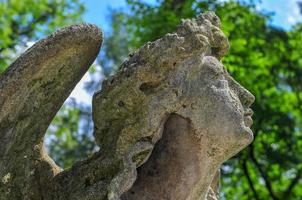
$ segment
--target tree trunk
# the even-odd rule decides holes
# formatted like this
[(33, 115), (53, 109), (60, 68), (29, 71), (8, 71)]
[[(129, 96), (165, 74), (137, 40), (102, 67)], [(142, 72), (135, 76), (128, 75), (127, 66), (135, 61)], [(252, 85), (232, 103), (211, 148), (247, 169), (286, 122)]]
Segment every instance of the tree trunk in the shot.
[(221, 31), (219, 19), (213, 12), (199, 15), (196, 19), (183, 21), (176, 31), (154, 42), (148, 42), (131, 57), (123, 63), (119, 72), (109, 80), (104, 81), (102, 90), (94, 94), (93, 103), (94, 136), (101, 150), (85, 160), (76, 163), (69, 169), (62, 171), (44, 151), (43, 141), (46, 130), (54, 116), (77, 83), (97, 56), (102, 42), (102, 33), (93, 25), (77, 25), (68, 27), (38, 42), (15, 61), (0, 78), (0, 200), (41, 200), (75, 200), (123, 199), (127, 200), (144, 199), (153, 200), (158, 199), (181, 200), (218, 199), (219, 167), (223, 162), (238, 152), (252, 141), (252, 134), (249, 128), (251, 124), (250, 116), (245, 113), (255, 98), (230, 77), (219, 60), (227, 51), (229, 46), (227, 39)]

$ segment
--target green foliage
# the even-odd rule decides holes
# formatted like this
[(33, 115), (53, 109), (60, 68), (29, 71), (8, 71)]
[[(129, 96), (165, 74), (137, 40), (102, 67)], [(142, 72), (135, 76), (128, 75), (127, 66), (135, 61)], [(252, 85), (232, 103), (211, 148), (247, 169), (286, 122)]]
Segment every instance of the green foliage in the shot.
[(0, 11), (1, 15), (0, 22), (0, 74), (9, 65), (26, 45), (27, 42), (34, 41), (41, 37), (41, 35), (48, 34), (52, 32), (59, 27), (73, 23), (79, 18), (84, 9), (83, 5), (79, 3), (79, 0), (4, 0), (0, 2)]
[(248, 148), (225, 164), (222, 168), (222, 195), (224, 199), (254, 199), (258, 200), (266, 199), (281, 200), (286, 198), (296, 200), (300, 199), (302, 192), (302, 142), (301, 122), (302, 118), (302, 58), (301, 53), (302, 25), (298, 25), (288, 32), (273, 27), (268, 24), (270, 16), (255, 11), (255, 5), (254, 1), (224, 2), (213, 0), (200, 1), (194, 0), (159, 0), (155, 6), (144, 3), (138, 0), (128, 0), (131, 13), (119, 13), (124, 16), (122, 22), (115, 22), (114, 27), (121, 26), (125, 27), (128, 33), (128, 49), (139, 47), (148, 41), (153, 41), (174, 30), (179, 23), (181, 18), (191, 18), (207, 10), (213, 10), (220, 16), (222, 23), (222, 29), (229, 38), (231, 46), (229, 54), (223, 58), (223, 62), (233, 77), (254, 94), (256, 98), (253, 108), (255, 112), (253, 129), (255, 137), (254, 141)]
[(127, 16), (123, 13), (121, 13), (117, 11), (112, 11), (111, 16), (111, 25), (112, 23), (111, 31), (106, 38), (104, 42), (103, 49), (104, 49), (103, 54), (105, 55), (102, 55), (100, 60), (99, 61), (104, 70), (104, 72), (106, 76), (110, 75), (110, 73), (117, 70), (119, 65), (127, 58), (128, 54), (131, 50), (130, 46), (129, 45), (129, 41), (130, 39), (128, 34), (124, 34), (127, 32), (126, 27), (126, 22)]
[(49, 152), (50, 157), (54, 159), (59, 166), (66, 168), (71, 167), (74, 162), (80, 160), (89, 156), (96, 150), (96, 144), (93, 142), (92, 133), (93, 126), (91, 117), (91, 113), (89, 109), (79, 105), (74, 102), (76, 101), (72, 101), (64, 105), (57, 114), (53, 121), (48, 130), (47, 135), (46, 145)]

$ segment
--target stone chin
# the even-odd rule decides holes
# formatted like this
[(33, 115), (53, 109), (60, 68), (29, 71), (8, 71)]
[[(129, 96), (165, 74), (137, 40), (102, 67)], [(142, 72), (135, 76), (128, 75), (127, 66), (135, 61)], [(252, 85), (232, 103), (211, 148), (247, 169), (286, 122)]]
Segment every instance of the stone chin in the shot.
[(243, 148), (247, 146), (253, 141), (254, 137), (253, 133), (250, 127), (249, 127), (245, 125), (243, 127), (244, 131), (243, 132), (244, 135), (242, 143), (246, 145), (243, 147)]
[[(253, 141), (254, 137), (253, 133), (251, 129), (252, 123), (253, 125), (252, 115), (246, 115), (245, 113), (239, 112), (238, 115), (240, 115), (240, 119), (238, 120), (237, 121), (237, 128), (234, 129), (234, 140), (232, 140), (230, 147), (232, 150), (233, 151), (230, 156), (231, 157), (238, 153), (243, 149), (246, 147)], [(248, 109), (250, 113), (252, 113), (251, 109)]]
[[(233, 141), (233, 145), (230, 145), (230, 149), (233, 149), (230, 151), (230, 155), (227, 157), (229, 158), (237, 154), (238, 153), (250, 144), (254, 140), (254, 136), (250, 126), (245, 123), (246, 121), (246, 117), (242, 117), (245, 119), (240, 123), (240, 125), (239, 129), (237, 133), (234, 134), (236, 135), (235, 138), (237, 138)], [(251, 117), (249, 117), (250, 119), (248, 119), (250, 125), (250, 120), (252, 120)]]

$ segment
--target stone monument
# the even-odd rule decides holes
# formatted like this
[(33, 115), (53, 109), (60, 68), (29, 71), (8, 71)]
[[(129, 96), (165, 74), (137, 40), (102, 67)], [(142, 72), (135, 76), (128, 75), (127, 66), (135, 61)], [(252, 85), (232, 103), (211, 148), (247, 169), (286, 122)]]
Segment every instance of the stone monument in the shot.
[(190, 20), (183, 20), (174, 33), (166, 34), (163, 38), (147, 43), (123, 62), (117, 74), (104, 82), (101, 91), (94, 93), (93, 102), (94, 137), (101, 150), (91, 157), (74, 164), (72, 168), (62, 171), (47, 155), (43, 147), (43, 139), (47, 128), (54, 116), (74, 87), (94, 60), (101, 46), (102, 36), (100, 31), (93, 25), (77, 25), (66, 28), (40, 41), (18, 58), (0, 78), (0, 199), (63, 200), (71, 199), (86, 200), (205, 200), (214, 200), (219, 198), (219, 169), (222, 163), (247, 146), (253, 139), (253, 134), (250, 128), (252, 111), (250, 107), (254, 100), (253, 95), (237, 83), (227, 72), (220, 60), (228, 52), (229, 44), (227, 38), (220, 29), (220, 19), (212, 12), (208, 12)]

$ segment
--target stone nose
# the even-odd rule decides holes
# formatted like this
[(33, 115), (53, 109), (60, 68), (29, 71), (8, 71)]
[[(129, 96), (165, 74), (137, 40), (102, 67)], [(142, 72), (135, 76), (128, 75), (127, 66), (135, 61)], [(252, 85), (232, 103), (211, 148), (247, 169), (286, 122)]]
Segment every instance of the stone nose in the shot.
[(241, 86), (240, 87), (239, 97), (241, 101), (244, 106), (249, 107), (254, 103), (255, 99), (254, 95), (251, 93), (246, 89)]
[(254, 95), (242, 86), (236, 81), (231, 77), (229, 75), (228, 78), (229, 86), (235, 91), (243, 106), (243, 107), (247, 108), (251, 106), (254, 103), (255, 99)]

